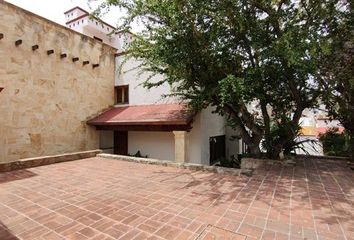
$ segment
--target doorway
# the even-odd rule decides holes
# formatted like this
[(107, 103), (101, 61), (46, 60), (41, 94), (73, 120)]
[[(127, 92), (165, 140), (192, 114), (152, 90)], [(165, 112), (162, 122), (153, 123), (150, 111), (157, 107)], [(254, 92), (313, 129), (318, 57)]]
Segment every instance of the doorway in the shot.
[(226, 154), (225, 153), (225, 135), (220, 135), (222, 136), (214, 136), (209, 138), (210, 154), (210, 165), (212, 165), (217, 162), (220, 161), (221, 158), (225, 158)]
[(114, 131), (114, 154), (123, 155), (128, 155), (128, 131)]

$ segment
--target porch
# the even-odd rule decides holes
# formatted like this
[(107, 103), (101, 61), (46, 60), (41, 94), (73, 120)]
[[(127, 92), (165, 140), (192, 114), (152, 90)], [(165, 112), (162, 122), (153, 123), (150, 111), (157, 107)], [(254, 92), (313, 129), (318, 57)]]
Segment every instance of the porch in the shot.
[(153, 105), (117, 106), (88, 121), (89, 125), (95, 126), (96, 130), (100, 131), (100, 148), (106, 152), (122, 155), (133, 155), (138, 154), (149, 157), (180, 162), (188, 162), (187, 145), (188, 147), (188, 136), (192, 126), (193, 116), (192, 112), (188, 110), (186, 106), (182, 104), (157, 104)]

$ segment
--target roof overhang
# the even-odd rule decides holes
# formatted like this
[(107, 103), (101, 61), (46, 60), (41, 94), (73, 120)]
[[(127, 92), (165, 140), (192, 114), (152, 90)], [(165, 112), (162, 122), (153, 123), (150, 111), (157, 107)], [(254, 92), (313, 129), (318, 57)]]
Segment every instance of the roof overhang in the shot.
[(193, 115), (186, 105), (180, 104), (155, 104), (153, 105), (120, 106), (109, 109), (98, 116), (88, 121), (87, 124), (90, 125), (95, 126), (97, 130), (133, 131), (188, 131), (192, 128), (191, 124), (193, 120)]
[(71, 12), (77, 9), (81, 10), (82, 12), (89, 13), (87, 11), (82, 8), (78, 6), (77, 6), (75, 7), (74, 7), (64, 12), (64, 14), (70, 13)]

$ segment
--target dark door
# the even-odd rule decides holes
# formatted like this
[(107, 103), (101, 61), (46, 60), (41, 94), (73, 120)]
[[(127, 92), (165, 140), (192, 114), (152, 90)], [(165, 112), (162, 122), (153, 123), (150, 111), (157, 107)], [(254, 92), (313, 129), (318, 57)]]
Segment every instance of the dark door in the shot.
[(129, 154), (128, 153), (128, 132), (126, 131), (114, 131), (114, 154), (125, 155)]
[(220, 160), (220, 158), (225, 158), (225, 135), (221, 135), (223, 136), (218, 136), (210, 137), (209, 141), (210, 149), (210, 165), (211, 165)]

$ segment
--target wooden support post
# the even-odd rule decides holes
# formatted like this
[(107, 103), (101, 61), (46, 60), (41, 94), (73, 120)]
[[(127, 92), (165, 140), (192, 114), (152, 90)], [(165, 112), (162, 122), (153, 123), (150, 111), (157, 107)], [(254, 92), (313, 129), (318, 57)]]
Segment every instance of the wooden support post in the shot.
[(33, 45), (32, 47), (32, 51), (34, 51), (38, 49), (40, 47), (37, 45)]
[(54, 53), (54, 50), (47, 50), (47, 55), (50, 55)]
[(67, 57), (67, 54), (66, 53), (62, 53), (60, 56), (61, 60), (62, 59)]
[(0, 40), (4, 38), (4, 34), (2, 33), (0, 33)]
[(0, 87), (0, 92), (5, 88), (1, 87)]
[(20, 39), (16, 41), (15, 42), (15, 46), (18, 46), (22, 44), (22, 40)]
[(92, 67), (95, 68), (99, 67), (99, 64), (92, 64)]
[(75, 57), (71, 59), (73, 60), (71, 61), (75, 62), (79, 60), (79, 58), (77, 57)]
[(83, 66), (87, 65), (88, 63), (89, 65), (89, 61), (83, 61)]

